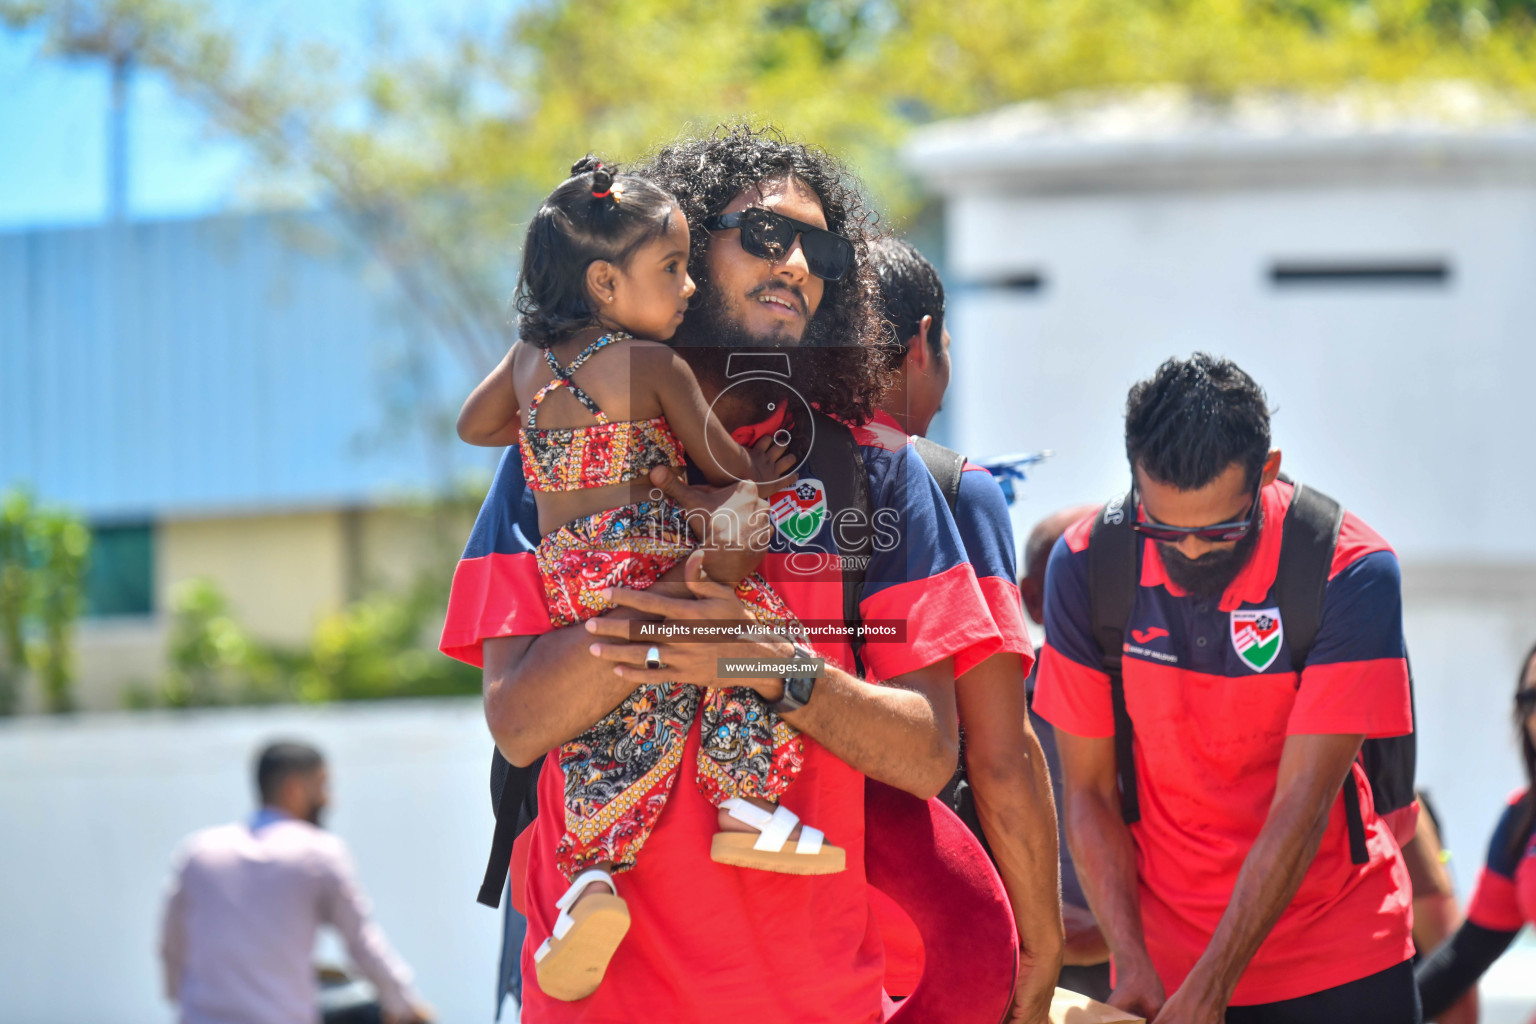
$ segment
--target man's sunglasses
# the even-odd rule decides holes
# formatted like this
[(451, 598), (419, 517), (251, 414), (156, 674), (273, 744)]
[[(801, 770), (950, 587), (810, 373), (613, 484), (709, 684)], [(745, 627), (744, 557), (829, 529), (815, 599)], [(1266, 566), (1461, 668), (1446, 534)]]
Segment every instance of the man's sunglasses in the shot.
[(780, 260), (789, 252), (798, 234), (802, 240), (802, 249), (810, 272), (818, 278), (833, 281), (841, 279), (853, 265), (854, 247), (847, 239), (828, 230), (761, 208), (750, 208), (742, 211), (712, 216), (705, 220), (704, 227), (710, 231), (740, 228), (741, 249), (754, 256), (773, 261)]
[(1523, 689), (1515, 695), (1516, 713), (1522, 717), (1527, 717), (1536, 711), (1536, 689)]
[[(1264, 474), (1260, 473), (1249, 511), (1245, 519), (1199, 527), (1178, 527), (1140, 520), (1133, 521), (1132, 527), (1136, 532), (1155, 541), (1174, 544), (1189, 536), (1213, 543), (1226, 543), (1242, 540), (1257, 523), (1261, 505), (1261, 495)], [(1133, 500), (1139, 504), (1139, 496), (1133, 493)]]

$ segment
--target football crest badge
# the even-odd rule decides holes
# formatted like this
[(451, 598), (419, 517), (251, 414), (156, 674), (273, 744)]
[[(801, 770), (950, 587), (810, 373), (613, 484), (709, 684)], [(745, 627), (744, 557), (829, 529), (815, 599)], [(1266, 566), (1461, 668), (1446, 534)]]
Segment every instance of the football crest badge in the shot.
[(1279, 654), (1283, 638), (1283, 630), (1278, 606), (1261, 609), (1234, 610), (1230, 616), (1230, 631), (1232, 644), (1240, 658), (1255, 672), (1262, 672), (1274, 662)]
[(825, 487), (821, 481), (813, 478), (801, 478), (793, 488), (775, 492), (770, 499), (769, 515), (776, 529), (793, 544), (804, 545), (819, 534), (828, 517)]

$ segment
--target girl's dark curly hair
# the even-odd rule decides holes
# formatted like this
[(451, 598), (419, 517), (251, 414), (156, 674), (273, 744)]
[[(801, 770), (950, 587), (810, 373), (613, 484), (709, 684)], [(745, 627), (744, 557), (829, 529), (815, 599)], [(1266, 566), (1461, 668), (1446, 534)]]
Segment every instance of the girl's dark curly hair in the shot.
[[(876, 213), (867, 206), (856, 179), (838, 160), (819, 148), (791, 142), (778, 128), (737, 123), (720, 126), (707, 136), (681, 139), (657, 151), (636, 171), (674, 195), (689, 223), (691, 235), (690, 272), (706, 305), (714, 296), (705, 256), (710, 240), (703, 221), (724, 209), (735, 197), (764, 183), (791, 178), (810, 189), (820, 201), (828, 229), (847, 238), (855, 248), (854, 265), (841, 280), (825, 282), (822, 301), (807, 327), (798, 352), (795, 389), (822, 411), (851, 422), (866, 422), (893, 379), (879, 348), (884, 332), (876, 280), (870, 265), (868, 243), (876, 235)], [(673, 344), (708, 346), (711, 340), (697, 334), (705, 319), (689, 313)]]
[(643, 177), (616, 173), (589, 154), (571, 167), (571, 176), (551, 193), (535, 215), (528, 228), (514, 304), (518, 314), (518, 331), (520, 339), (544, 349), (597, 322), (585, 284), (588, 265), (601, 259), (622, 267), (644, 244), (668, 232), (672, 213), (679, 205), (674, 197)]

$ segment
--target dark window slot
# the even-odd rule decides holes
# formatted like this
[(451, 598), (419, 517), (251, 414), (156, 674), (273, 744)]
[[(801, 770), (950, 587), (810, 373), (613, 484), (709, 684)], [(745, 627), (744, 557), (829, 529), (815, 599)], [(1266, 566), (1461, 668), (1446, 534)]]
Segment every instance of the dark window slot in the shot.
[(1277, 286), (1344, 285), (1443, 285), (1449, 282), (1451, 275), (1449, 265), (1439, 261), (1417, 261), (1412, 262), (1344, 263), (1312, 262), (1276, 263), (1270, 268), (1270, 281)]
[(979, 279), (971, 282), (970, 287), (990, 291), (1001, 291), (1031, 293), (1038, 293), (1045, 289), (1045, 279), (1042, 274), (1034, 272), (1023, 272), (1000, 277)]

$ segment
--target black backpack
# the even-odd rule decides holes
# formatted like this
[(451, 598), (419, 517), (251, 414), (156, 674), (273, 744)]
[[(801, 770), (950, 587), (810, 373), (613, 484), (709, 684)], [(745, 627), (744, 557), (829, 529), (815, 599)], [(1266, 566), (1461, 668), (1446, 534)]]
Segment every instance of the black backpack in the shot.
[[(849, 428), (826, 415), (814, 413), (817, 444), (807, 459), (808, 474), (825, 482), (829, 510), (842, 562), (845, 622), (858, 623), (865, 576), (874, 541), (871, 498), (862, 456)], [(545, 760), (543, 756), (527, 767), (512, 766), (494, 749), (489, 783), (496, 822), (489, 859), (476, 901), (493, 908), (499, 907), (509, 868), (514, 841), (538, 815), (537, 781)], [(855, 517), (841, 517), (837, 514), (852, 507), (862, 513)], [(855, 645), (855, 661), (860, 659)]]
[[(1093, 631), (1111, 687), (1116, 762), (1124, 821), (1129, 825), (1141, 819), (1134, 765), (1134, 730), (1126, 705), (1121, 662), (1126, 632), (1140, 577), (1140, 537), (1130, 527), (1136, 513), (1133, 497), (1129, 494), (1107, 502), (1093, 523), (1089, 547), (1089, 587)], [(1343, 514), (1340, 504), (1320, 492), (1297, 483), (1284, 521), (1279, 566), (1272, 593), (1284, 624), (1285, 638), (1299, 679), (1320, 624), (1324, 596)], [(1413, 804), (1417, 737), (1413, 732), (1403, 736), (1364, 740), (1359, 759), (1370, 782), (1377, 813), (1382, 816)], [(1359, 866), (1368, 862), (1366, 838), (1357, 789), (1350, 777), (1342, 788), (1352, 861)]]

